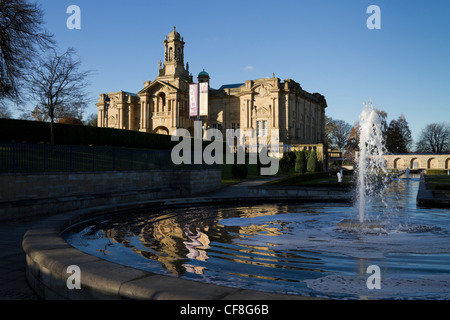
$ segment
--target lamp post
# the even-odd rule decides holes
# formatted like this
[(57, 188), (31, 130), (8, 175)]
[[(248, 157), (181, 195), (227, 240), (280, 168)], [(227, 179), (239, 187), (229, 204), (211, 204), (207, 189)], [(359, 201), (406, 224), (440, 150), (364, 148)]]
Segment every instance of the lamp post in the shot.
[(108, 127), (108, 112), (110, 99), (108, 95), (107, 94), (104, 100), (105, 104), (105, 116), (106, 120), (105, 123), (105, 127)]

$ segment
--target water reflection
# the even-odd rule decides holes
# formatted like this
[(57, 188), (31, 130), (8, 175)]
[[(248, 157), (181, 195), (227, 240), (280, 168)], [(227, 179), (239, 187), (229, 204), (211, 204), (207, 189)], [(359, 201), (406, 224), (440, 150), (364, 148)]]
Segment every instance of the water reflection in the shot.
[[(368, 233), (342, 231), (335, 226), (343, 218), (355, 217), (355, 209), (346, 204), (267, 204), (244, 206), (213, 206), (160, 210), (144, 209), (138, 212), (110, 216), (105, 220), (90, 221), (78, 226), (65, 235), (68, 242), (84, 251), (112, 261), (159, 273), (232, 286), (296, 294), (356, 297), (369, 296), (384, 297), (382, 292), (366, 292), (367, 267), (373, 263), (383, 268), (383, 279), (389, 279), (393, 285), (387, 296), (401, 297), (410, 294), (410, 281), (420, 276), (440, 275), (446, 276), (432, 281), (450, 287), (450, 224), (448, 210), (416, 209), (415, 199), (419, 182), (413, 179), (394, 181), (383, 198), (385, 202), (374, 201), (372, 216), (382, 216), (390, 223), (386, 230)], [(427, 289), (427, 281), (420, 284)]]

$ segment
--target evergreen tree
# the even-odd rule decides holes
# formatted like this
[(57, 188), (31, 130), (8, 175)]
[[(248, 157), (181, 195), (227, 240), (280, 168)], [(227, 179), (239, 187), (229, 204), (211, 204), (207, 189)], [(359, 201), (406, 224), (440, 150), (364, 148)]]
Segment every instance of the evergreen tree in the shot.
[(296, 153), (295, 172), (302, 173), (304, 173), (306, 170), (306, 158), (305, 153), (304, 151), (300, 151)]
[(387, 151), (393, 153), (407, 153), (410, 151), (412, 143), (412, 138), (410, 129), (408, 124), (404, 115), (402, 115), (396, 120), (392, 120), (389, 125), (386, 135), (386, 143), (385, 143)]
[(317, 168), (317, 157), (316, 150), (312, 150), (308, 159), (307, 166), (307, 171), (310, 172), (316, 172)]

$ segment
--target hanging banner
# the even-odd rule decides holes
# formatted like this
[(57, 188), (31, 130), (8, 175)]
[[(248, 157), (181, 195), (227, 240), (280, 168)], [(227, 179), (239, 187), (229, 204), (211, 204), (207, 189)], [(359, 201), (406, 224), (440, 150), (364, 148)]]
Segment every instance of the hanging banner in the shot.
[(204, 82), (199, 84), (200, 86), (200, 116), (208, 116), (208, 99), (209, 87), (207, 82)]
[(195, 117), (197, 116), (198, 102), (198, 84), (190, 84), (189, 87), (189, 116), (191, 117)]

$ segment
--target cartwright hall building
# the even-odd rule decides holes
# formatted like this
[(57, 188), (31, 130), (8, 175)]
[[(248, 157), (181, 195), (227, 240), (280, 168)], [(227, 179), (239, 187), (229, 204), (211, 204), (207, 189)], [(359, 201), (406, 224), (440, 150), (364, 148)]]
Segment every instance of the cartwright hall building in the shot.
[[(273, 75), (267, 78), (248, 80), (242, 83), (226, 84), (217, 89), (209, 88), (207, 116), (201, 118), (206, 128), (215, 128), (221, 130), (225, 138), (226, 129), (239, 129), (245, 133), (253, 130), (259, 136), (269, 135), (272, 129), (278, 129), (278, 142), (285, 149), (316, 149), (320, 154), (323, 150), (325, 127), (325, 109), (327, 105), (324, 96), (318, 93), (310, 93), (302, 89), (299, 83), (291, 79), (281, 80)], [(185, 41), (175, 29), (163, 40), (164, 54), (163, 62), (159, 61), (158, 76), (152, 81), (146, 81), (143, 88), (137, 93), (121, 91), (101, 94), (97, 104), (98, 110), (98, 126), (164, 134), (175, 134), (177, 128), (187, 129), (193, 136), (194, 130), (194, 122), (198, 118), (189, 116), (189, 84), (196, 82), (210, 82), (210, 75), (203, 70), (194, 81), (184, 54)]]

